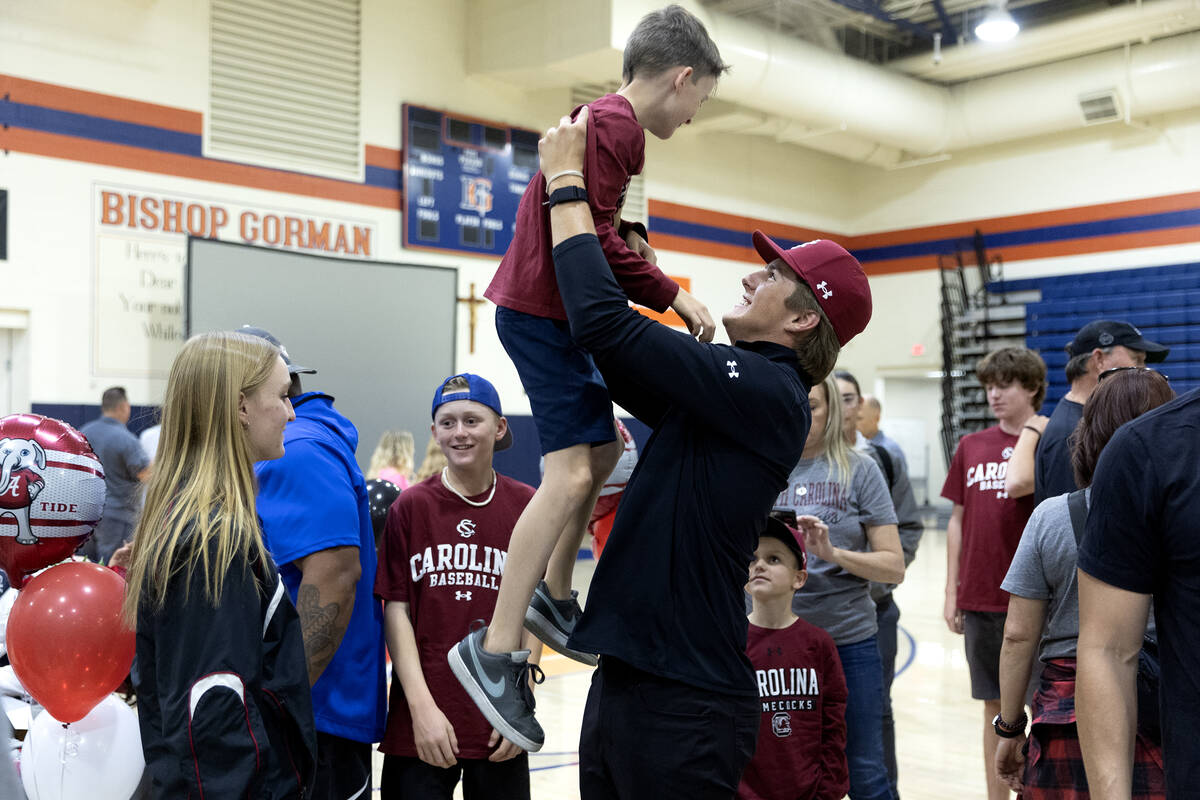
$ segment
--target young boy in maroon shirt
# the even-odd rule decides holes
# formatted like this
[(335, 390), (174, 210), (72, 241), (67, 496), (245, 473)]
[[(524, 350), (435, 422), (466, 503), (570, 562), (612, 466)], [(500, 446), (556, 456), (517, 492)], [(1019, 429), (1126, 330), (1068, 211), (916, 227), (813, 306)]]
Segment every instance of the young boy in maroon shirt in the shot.
[[(581, 612), (570, 584), (577, 553), (599, 491), (622, 453), (622, 442), (615, 432), (611, 396), (590, 354), (573, 341), (558, 289), (551, 252), (548, 199), (563, 177), (581, 174), (570, 170), (554, 175), (535, 174), (519, 205), (514, 238), (484, 296), (496, 303), (497, 332), (523, 383), (536, 424), (545, 466), (543, 481), (512, 534), (510, 563), (481, 650), (498, 655), (517, 649), (524, 625), (562, 653), (593, 666), (596, 656), (567, 648), (567, 641)], [(665, 140), (695, 115), (727, 67), (701, 23), (681, 6), (673, 5), (643, 17), (629, 38), (624, 55), (622, 88), (590, 103), (587, 148), (583, 172), (589, 204), (602, 248), (617, 281), (632, 300), (660, 312), (671, 306), (684, 320), (692, 334), (711, 342), (715, 326), (707, 309), (656, 267), (656, 256), (645, 240), (645, 229), (622, 223), (620, 213), (631, 176), (642, 172), (646, 130)], [(542, 732), (531, 727), (520, 743), (531, 751), (541, 747)], [(475, 679), (467, 678), (476, 693), (485, 690)]]
[[(478, 375), (464, 374), (448, 378), (434, 394), (432, 434), (449, 462), (445, 470), (404, 491), (389, 510), (380, 545), (375, 594), (385, 601), (385, 635), (394, 670), (385, 736), (379, 747), (385, 755), (381, 783), (381, 798), (450, 798), (461, 777), (466, 798), (526, 799), (530, 796), (527, 754), (494, 732), (450, 671), (444, 653), (474, 620), (490, 618), (507, 558), (509, 534), (533, 493), (533, 488), (496, 473), (492, 467), (493, 450), (508, 448), (512, 440), (495, 388)], [(536, 674), (526, 649), (516, 655)], [(532, 634), (526, 644), (541, 649)]]
[[(756, 753), (743, 773), (737, 796), (741, 800), (840, 800), (850, 788), (846, 751), (845, 709), (847, 689), (836, 647), (829, 634), (799, 618), (792, 610), (793, 595), (803, 587), (807, 577), (803, 537), (772, 514), (761, 536), (750, 567), (747, 588), (754, 604), (749, 617), (747, 652), (755, 670), (762, 711)], [(798, 522), (803, 525), (824, 525), (816, 517), (803, 517)]]
[(998, 425), (962, 437), (956, 449), (941, 494), (954, 504), (947, 530), (947, 570), (944, 616), (950, 631), (963, 635), (973, 698), (984, 701), (984, 761), (989, 800), (1007, 800), (1010, 792), (992, 767), (999, 740), (992, 726), (1000, 711), (999, 662), (1009, 595), (1000, 588), (1034, 506), (1032, 495), (1013, 499), (1006, 493), (1006, 469), (1021, 432), (1040, 407), (1045, 395), (1045, 364), (1036, 353), (1020, 346), (994, 350), (979, 363), (976, 372)]

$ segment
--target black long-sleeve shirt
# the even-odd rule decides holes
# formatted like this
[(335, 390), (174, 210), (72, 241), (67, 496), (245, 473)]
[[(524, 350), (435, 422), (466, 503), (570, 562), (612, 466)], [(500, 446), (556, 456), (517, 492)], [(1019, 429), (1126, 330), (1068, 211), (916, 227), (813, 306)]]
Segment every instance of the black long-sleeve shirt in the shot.
[(701, 343), (631, 310), (594, 236), (580, 234), (554, 248), (557, 279), (574, 338), (593, 354), (615, 401), (653, 429), (619, 507), (612, 532), (591, 583), (587, 608), (569, 644), (574, 649), (612, 656), (653, 674), (717, 692), (756, 697), (753, 671), (746, 655), (747, 623), (742, 598), (748, 567), (769, 510), (801, 455), (811, 422), (808, 395), (812, 380), (802, 371), (792, 350), (772, 342), (739, 342), (732, 346)]

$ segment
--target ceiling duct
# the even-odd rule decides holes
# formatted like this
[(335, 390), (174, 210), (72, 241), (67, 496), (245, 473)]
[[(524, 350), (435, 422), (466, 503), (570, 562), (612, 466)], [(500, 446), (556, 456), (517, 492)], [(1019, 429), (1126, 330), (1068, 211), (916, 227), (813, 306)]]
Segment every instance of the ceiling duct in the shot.
[(1079, 95), (1079, 106), (1084, 125), (1089, 126), (1119, 121), (1123, 118), (1123, 114), (1119, 95), (1114, 88)]

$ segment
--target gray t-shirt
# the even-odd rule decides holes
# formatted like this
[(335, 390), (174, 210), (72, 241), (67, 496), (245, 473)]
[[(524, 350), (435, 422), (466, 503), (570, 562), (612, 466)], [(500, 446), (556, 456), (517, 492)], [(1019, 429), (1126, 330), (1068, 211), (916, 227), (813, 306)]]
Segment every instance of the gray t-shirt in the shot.
[[(1027, 524), (1001, 589), (1024, 598), (1047, 600), (1047, 617), (1039, 649), (1039, 660), (1046, 661), (1055, 658), (1075, 658), (1079, 628), (1078, 590), (1076, 581), (1077, 549), (1066, 493), (1044, 501), (1036, 507)], [(1152, 615), (1147, 627), (1147, 634), (1155, 634)], [(1090, 504), (1090, 488), (1085, 495)]]
[[(876, 463), (869, 456), (850, 451), (851, 474), (848, 480), (838, 481), (829, 461), (823, 459), (802, 459), (790, 474), (788, 487), (779, 497), (776, 507), (795, 510), (796, 515), (816, 515), (829, 526), (831, 543), (838, 548), (863, 552), (870, 550), (866, 533), (867, 527), (896, 524), (897, 519), (884, 477)], [(849, 573), (838, 566), (808, 554), (808, 583), (794, 596), (793, 609), (803, 619), (826, 630), (839, 646), (859, 642), (873, 636), (877, 631), (875, 604), (870, 596), (868, 580)]]
[(99, 458), (105, 472), (106, 494), (103, 514), (105, 518), (126, 521), (134, 521), (142, 505), (142, 487), (137, 475), (148, 466), (150, 460), (143, 449), (139, 439), (120, 422), (112, 417), (102, 417), (81, 427), (80, 432), (86, 437)]

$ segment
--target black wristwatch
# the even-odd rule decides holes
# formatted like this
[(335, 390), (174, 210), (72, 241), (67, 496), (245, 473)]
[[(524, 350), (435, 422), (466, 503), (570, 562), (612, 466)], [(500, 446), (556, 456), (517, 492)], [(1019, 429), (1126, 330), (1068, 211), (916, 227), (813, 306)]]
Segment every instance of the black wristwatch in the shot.
[(1018, 720), (1012, 723), (1008, 723), (1003, 720), (1000, 714), (996, 715), (992, 722), (996, 735), (1002, 738), (1009, 739), (1024, 735), (1028, 718), (1024, 710)]
[(580, 201), (588, 202), (588, 196), (586, 188), (578, 186), (567, 186), (556, 189), (549, 194), (548, 199), (544, 204), (551, 208), (561, 203), (574, 202)]

